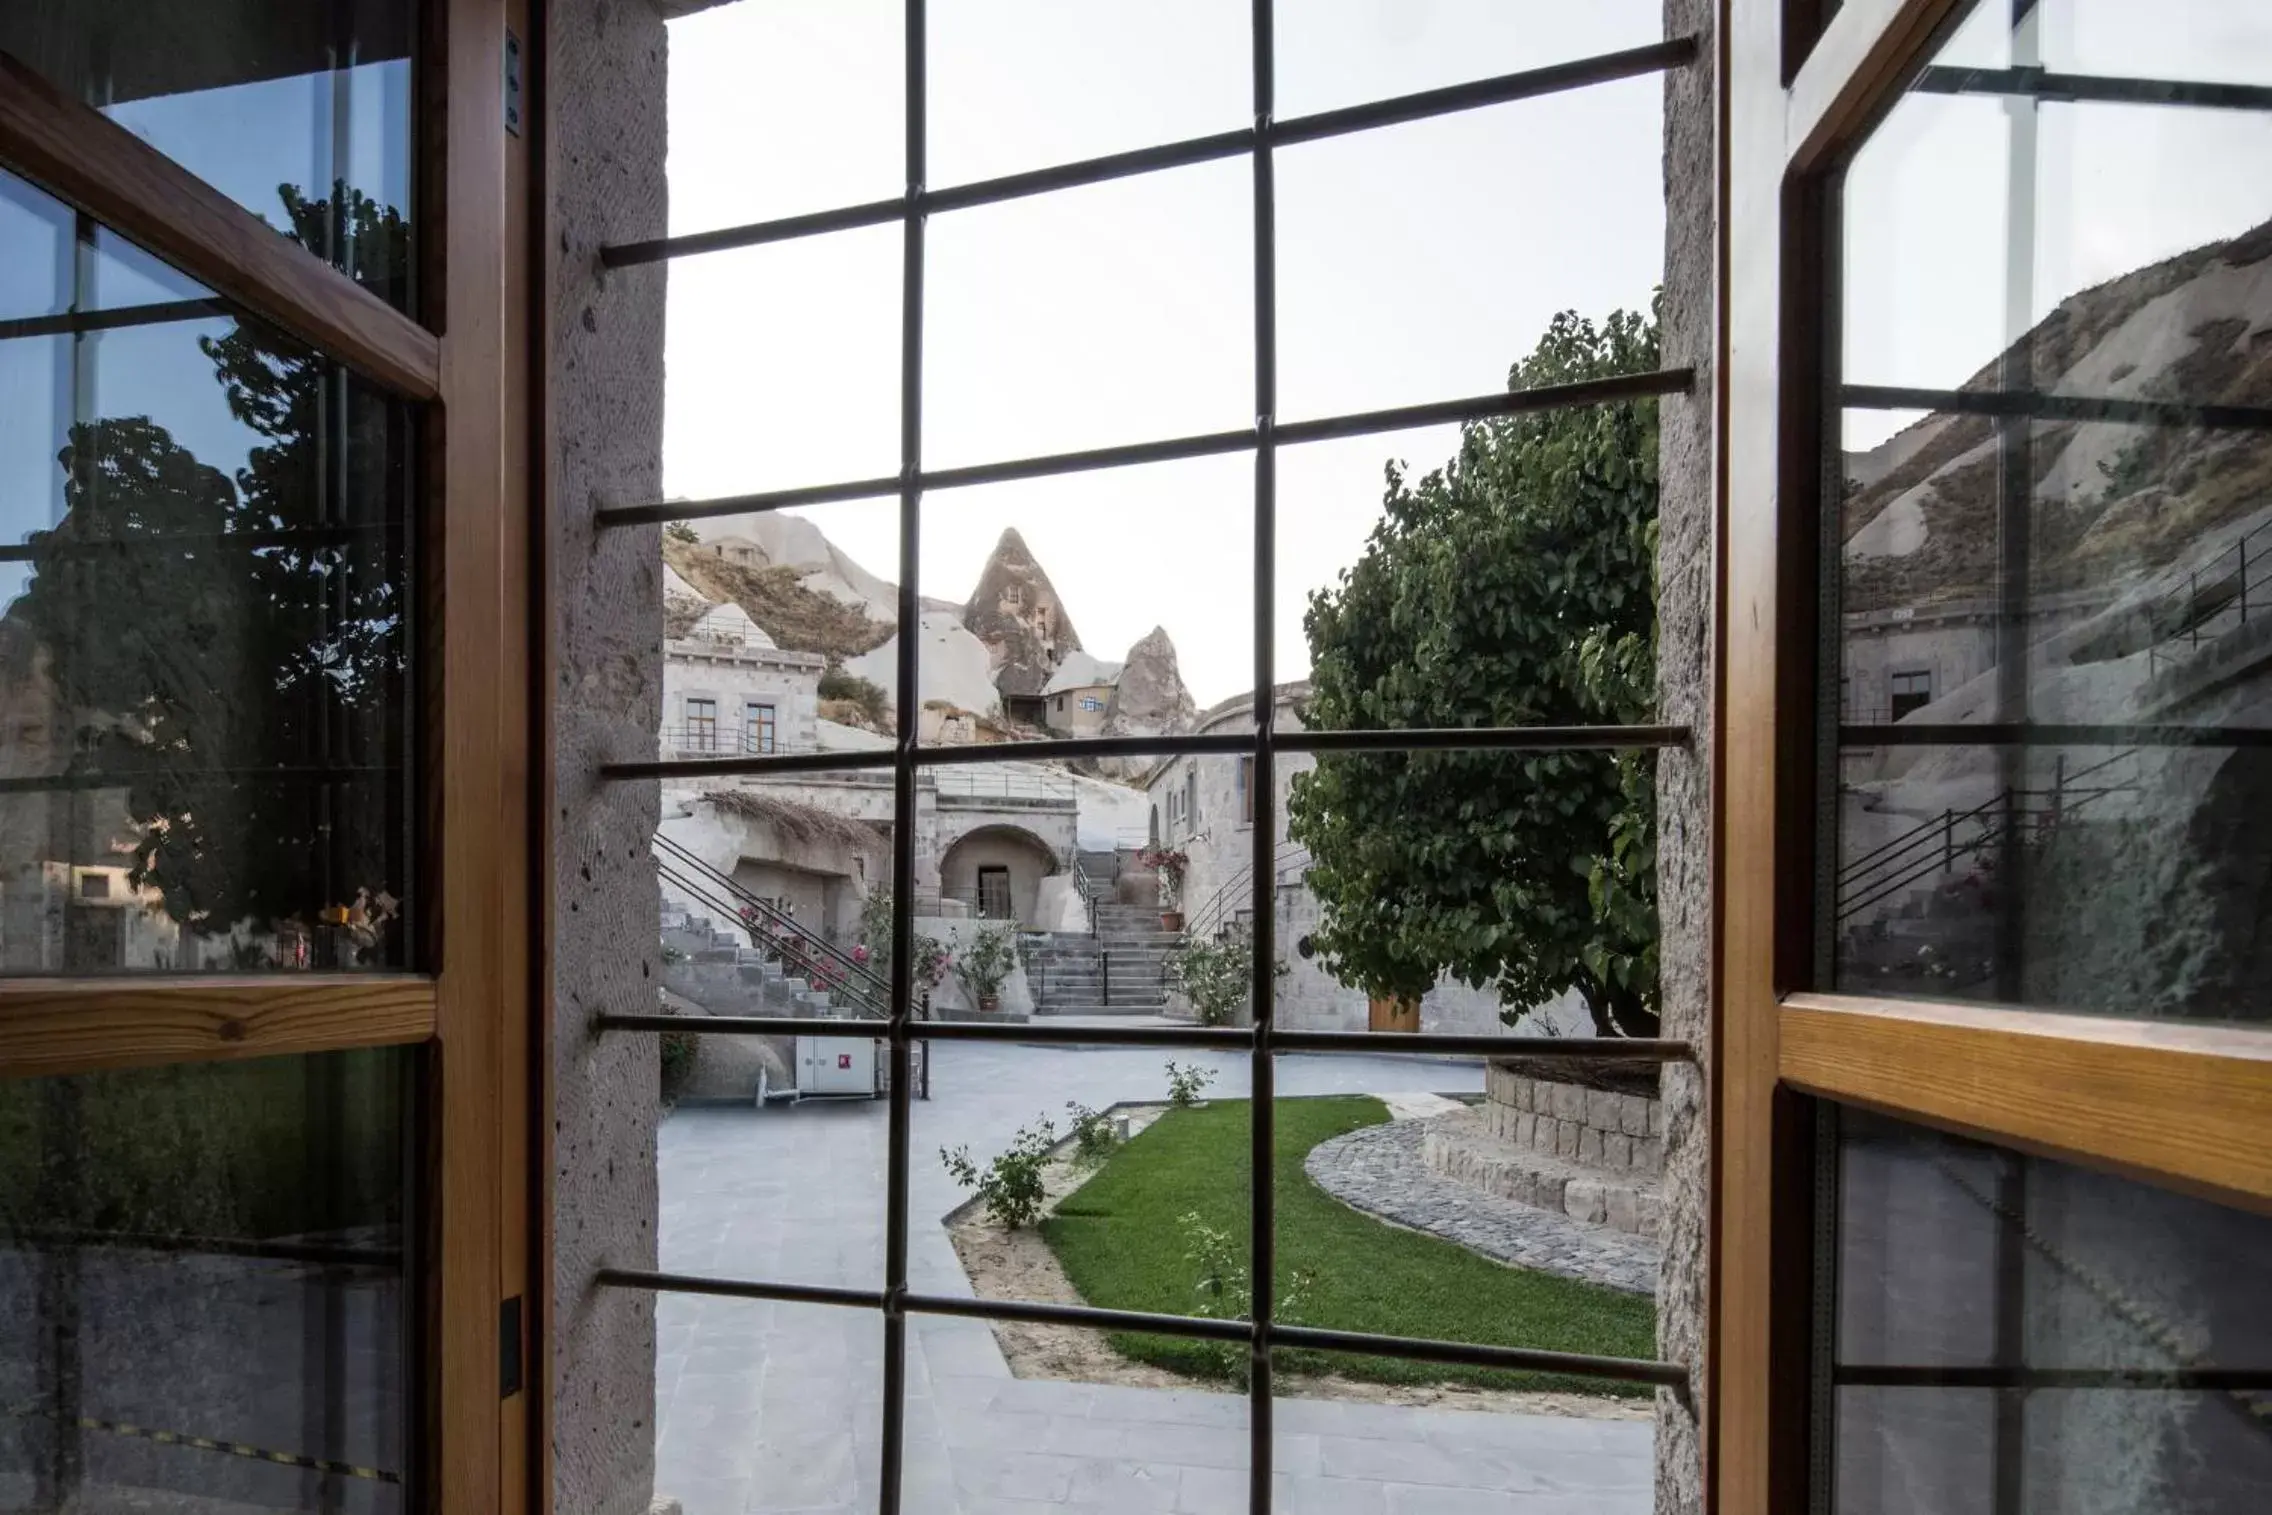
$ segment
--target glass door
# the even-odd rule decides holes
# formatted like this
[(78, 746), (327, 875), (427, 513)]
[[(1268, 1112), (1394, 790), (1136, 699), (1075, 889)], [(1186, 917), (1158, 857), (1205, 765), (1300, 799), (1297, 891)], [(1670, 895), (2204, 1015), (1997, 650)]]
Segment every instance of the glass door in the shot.
[(526, 949), (505, 931), (530, 860), (503, 782), (527, 637), (505, 621), (522, 505), (505, 486), (496, 335), (453, 335), (445, 313), (503, 280), (504, 259), (449, 256), (507, 188), (505, 151), (470, 152), (461, 101), (502, 14), (491, 6), (361, 0), (283, 10), (202, 2), (155, 8), (86, 0), (0, 14), (0, 1083), (0, 1509), (462, 1510), (499, 1508), (512, 1379), (498, 1392), (500, 1310), (518, 1294), (507, 1235), (526, 1219), (525, 1175), (506, 1176), (503, 1132), (520, 1121), (501, 1069), (528, 1034)]

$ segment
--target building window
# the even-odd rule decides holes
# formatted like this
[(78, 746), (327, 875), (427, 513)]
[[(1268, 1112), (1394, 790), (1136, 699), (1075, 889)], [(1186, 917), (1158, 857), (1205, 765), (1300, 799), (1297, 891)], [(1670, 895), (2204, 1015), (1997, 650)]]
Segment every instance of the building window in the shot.
[(746, 705), (745, 739), (746, 751), (758, 754), (769, 754), (776, 751), (776, 721), (775, 706), (770, 703), (752, 701)]
[(709, 698), (688, 698), (685, 708), (685, 744), (690, 750), (703, 751), (714, 750), (717, 744), (717, 701)]
[(1252, 826), (1254, 818), (1253, 773), (1253, 758), (1241, 757), (1237, 764), (1236, 784), (1239, 803), (1240, 824)]
[(1084, 712), (1095, 713), (1101, 712), (1104, 708), (1104, 701), (1096, 696), (1084, 696), (1080, 703), (1080, 707)]
[(1901, 671), (1890, 674), (1889, 720), (1898, 721), (1931, 703), (1933, 696), (1933, 674), (1929, 671)]
[(1066, 710), (1066, 696), (1061, 694), (1055, 697), (1054, 707), (1057, 712), (1062, 713)]
[(111, 877), (106, 873), (86, 873), (81, 876), (81, 897), (88, 899), (108, 899), (111, 894)]

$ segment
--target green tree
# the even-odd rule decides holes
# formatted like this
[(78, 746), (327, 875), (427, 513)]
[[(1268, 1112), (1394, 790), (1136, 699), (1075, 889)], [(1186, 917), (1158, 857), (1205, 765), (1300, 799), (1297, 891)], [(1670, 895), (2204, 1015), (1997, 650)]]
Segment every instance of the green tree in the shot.
[[(1397, 464), (1387, 466), (1385, 511), (1361, 558), (1333, 587), (1313, 594), (1305, 622), (1314, 663), (1306, 723), (1317, 728), (1376, 729), (1642, 723), (1653, 716), (1658, 423), (1653, 399), (1498, 418), (1464, 427), (1458, 456), (1413, 484)], [(1310, 879), (1325, 914), (1315, 939), (1336, 976), (1377, 996), (1418, 996), (1447, 972), (1473, 987), (1496, 989), (1508, 1021), (1575, 988), (1603, 1034), (1653, 1035), (1658, 1024), (1653, 769), (1645, 754), (1419, 752), (1325, 755), (1292, 785), (1290, 831), (1311, 852)], [(1655, 369), (1659, 351), (1655, 316), (1615, 311), (1601, 326), (1564, 312), (1509, 380), (1518, 389)]]
[[(72, 425), (61, 454), (65, 511), (55, 529), (31, 534), (33, 573), (12, 612), (42, 644), (57, 710), (73, 726), (74, 772), (118, 779), (133, 836), (130, 879), (162, 893), (165, 911), (189, 930), (217, 934), (243, 922), (314, 921), (329, 909), (385, 920), (402, 885), (401, 806), (378, 782), (336, 776), (398, 765), (409, 720), (406, 494), (412, 475), (403, 413), (296, 340), (242, 317), (225, 334), (199, 338), (232, 415), (255, 439), (233, 480), (195, 457), (149, 416), (103, 417)], [(343, 249), (349, 274), (382, 296), (395, 293), (409, 265), (408, 233), (398, 213), (349, 190), (339, 206), (281, 187), (294, 239), (314, 249)]]

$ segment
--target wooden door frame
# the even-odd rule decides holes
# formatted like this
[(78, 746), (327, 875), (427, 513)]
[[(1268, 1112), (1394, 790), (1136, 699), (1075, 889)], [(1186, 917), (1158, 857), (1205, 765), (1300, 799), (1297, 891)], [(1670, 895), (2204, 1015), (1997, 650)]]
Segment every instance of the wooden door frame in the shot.
[(1816, 0), (1722, 0), (1719, 377), (1721, 591), (1716, 632), (1716, 896), (1719, 901), (1707, 1502), (1727, 1515), (1796, 1515), (1807, 1508), (1813, 1145), (1806, 1100), (1815, 1095), (2255, 1209), (2272, 1209), (2272, 1033), (1811, 992), (1814, 731), (1819, 441), (1829, 403), (1820, 379), (1826, 310), (1827, 174), (1888, 103), (1960, 0), (1845, 0), (1813, 36), (1793, 30), (1821, 14)]
[[(0, 55), (0, 164), (84, 210), (216, 292), (427, 409), (424, 589), (431, 610), (425, 625), (424, 884), (433, 924), (432, 973), (0, 981), (0, 1078), (401, 1045), (427, 1048), (426, 1163), (422, 1472), (436, 1509), (451, 1515), (527, 1509), (547, 1497), (542, 1299), (550, 1276), (543, 1162), (544, 977), (535, 971), (549, 919), (540, 865), (547, 840), (531, 777), (550, 771), (535, 684), (543, 643), (535, 615), (543, 388), (543, 167), (534, 92), (540, 20), (535, 0), (429, 0), (418, 58), (417, 180), (427, 309), (423, 324), (396, 311), (119, 126)], [(523, 40), (524, 118), (517, 137), (504, 129), (504, 56), (508, 26)], [(506, 1394), (503, 1305), (523, 1300), (519, 1390)]]

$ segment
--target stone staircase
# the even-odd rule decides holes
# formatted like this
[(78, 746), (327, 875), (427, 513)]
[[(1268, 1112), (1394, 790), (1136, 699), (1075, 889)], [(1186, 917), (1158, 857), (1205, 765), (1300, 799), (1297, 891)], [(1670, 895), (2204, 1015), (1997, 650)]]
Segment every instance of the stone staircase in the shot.
[(1029, 937), (1028, 965), (1040, 1015), (1160, 1015), (1166, 1006), (1164, 978), (1167, 959), (1181, 937), (1160, 929), (1158, 911), (1150, 906), (1126, 905), (1101, 897), (1093, 903), (1097, 933), (1051, 933)]
[(749, 944), (740, 925), (723, 926), (708, 917), (665, 914), (661, 942), (679, 956), (664, 965), (664, 987), (718, 1015), (858, 1016), (864, 1013), (855, 1005), (839, 1006), (831, 993), (788, 971)]

